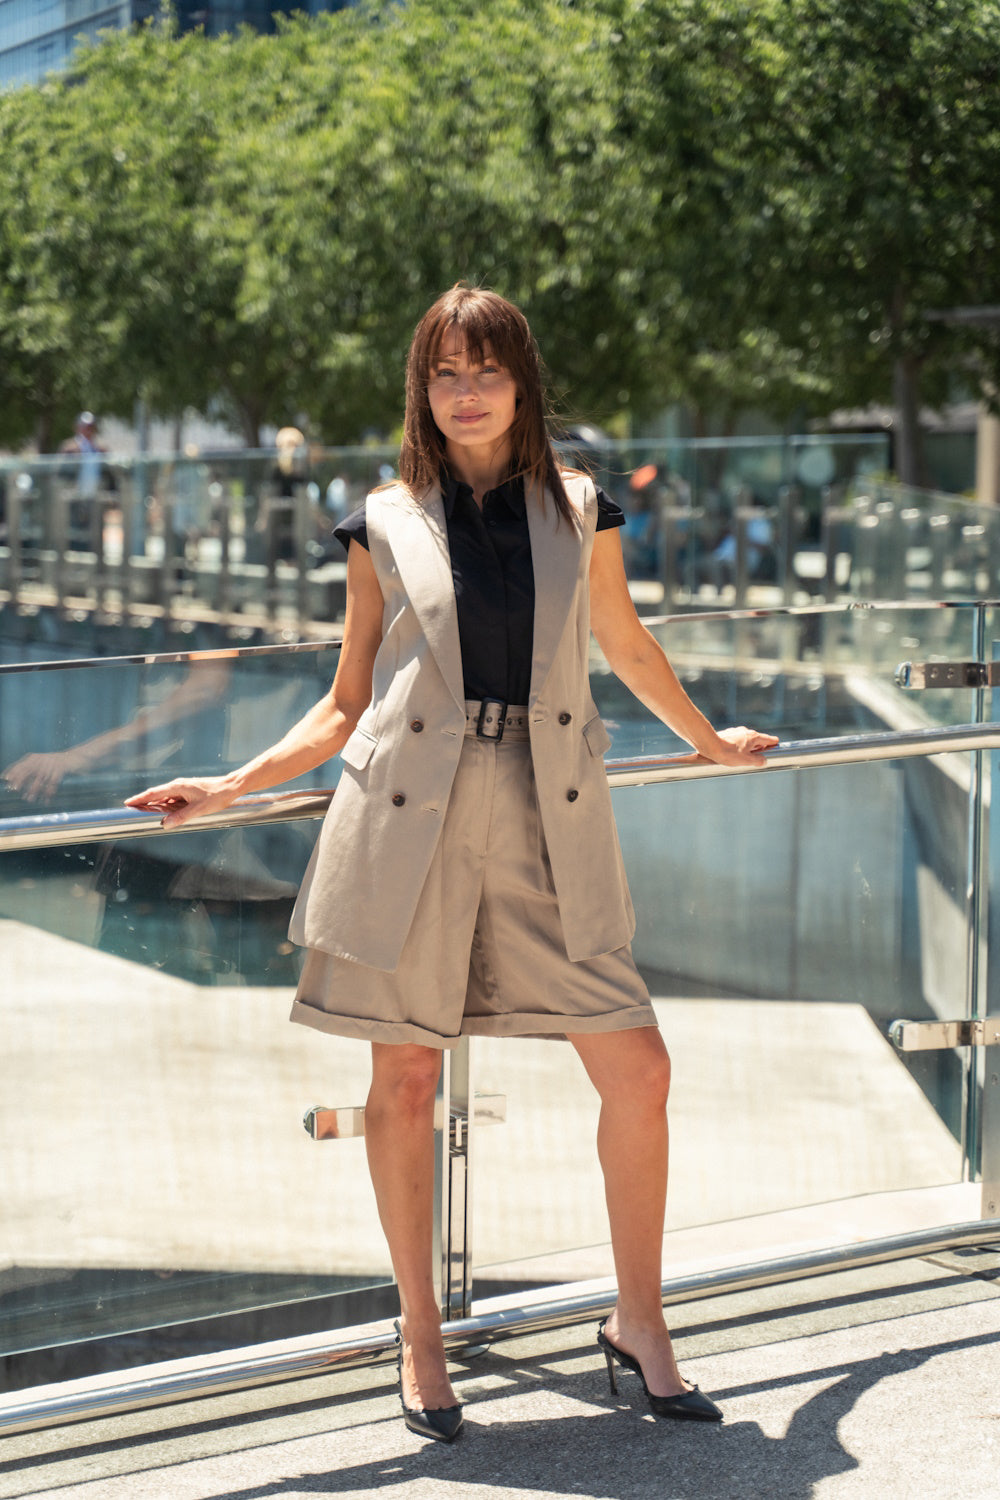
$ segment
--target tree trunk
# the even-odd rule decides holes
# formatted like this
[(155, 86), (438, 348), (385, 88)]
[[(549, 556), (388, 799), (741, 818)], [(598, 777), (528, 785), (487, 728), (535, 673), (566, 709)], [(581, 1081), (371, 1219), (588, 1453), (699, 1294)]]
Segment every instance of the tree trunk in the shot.
[(889, 319), (892, 336), (892, 346), (896, 351), (892, 375), (892, 400), (895, 411), (894, 446), (894, 468), (896, 476), (903, 483), (921, 487), (927, 483), (920, 423), (919, 381), (920, 365), (917, 356), (905, 347), (907, 296), (903, 286), (897, 283), (891, 298)]
[(912, 353), (902, 353), (895, 359), (893, 370), (893, 403), (896, 415), (895, 442), (895, 469), (897, 477), (904, 483), (926, 488), (927, 476), (920, 423), (919, 382), (919, 361)]
[(244, 437), (247, 447), (252, 450), (257, 450), (260, 445), (261, 404), (253, 400), (244, 400), (237, 398), (237, 405)]

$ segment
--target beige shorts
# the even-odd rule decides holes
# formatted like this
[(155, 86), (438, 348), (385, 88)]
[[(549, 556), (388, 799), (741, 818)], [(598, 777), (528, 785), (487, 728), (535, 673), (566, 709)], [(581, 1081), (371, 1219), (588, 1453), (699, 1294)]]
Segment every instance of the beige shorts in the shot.
[(392, 973), (309, 948), (290, 1019), (329, 1033), (380, 1042), (452, 1048), (463, 1035), (562, 1036), (657, 1025), (656, 1017), (628, 947), (579, 963), (568, 959), (537, 803), (530, 749), (525, 731), (506, 733), (500, 743), (471, 736), (466, 738), (440, 838), (399, 963)]

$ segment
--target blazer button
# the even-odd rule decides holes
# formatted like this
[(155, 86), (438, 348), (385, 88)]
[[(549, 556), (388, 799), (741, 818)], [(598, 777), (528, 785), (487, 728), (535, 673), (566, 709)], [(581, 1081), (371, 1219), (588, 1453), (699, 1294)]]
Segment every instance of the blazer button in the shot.
[(400, 807), (404, 805), (406, 800), (405, 794), (398, 792), (393, 794), (391, 799), (393, 806)]
[(571, 789), (567, 791), (566, 797), (569, 802), (574, 802), (578, 799), (579, 793), (577, 789)]
[(418, 733), (424, 729), (424, 724), (422, 720), (418, 718), (411, 721), (409, 726), (412, 731)]
[(558, 722), (562, 725), (566, 725), (570, 723), (572, 718), (571, 712), (564, 711), (559, 714)]

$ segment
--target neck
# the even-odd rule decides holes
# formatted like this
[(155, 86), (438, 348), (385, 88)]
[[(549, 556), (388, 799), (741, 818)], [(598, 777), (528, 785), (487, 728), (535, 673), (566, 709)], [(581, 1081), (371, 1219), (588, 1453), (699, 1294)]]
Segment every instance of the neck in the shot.
[(469, 447), (459, 449), (449, 446), (446, 453), (449, 470), (456, 478), (470, 487), (477, 502), (481, 502), (486, 493), (502, 484), (508, 478), (511, 456), (508, 445), (498, 448), (480, 450)]

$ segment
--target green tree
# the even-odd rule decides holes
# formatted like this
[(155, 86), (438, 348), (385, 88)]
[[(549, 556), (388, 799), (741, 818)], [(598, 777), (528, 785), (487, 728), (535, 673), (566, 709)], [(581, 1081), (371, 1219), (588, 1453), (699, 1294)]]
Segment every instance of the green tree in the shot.
[[(129, 413), (136, 393), (164, 415), (221, 399), (251, 444), (264, 424), (304, 413), (330, 441), (398, 421), (406, 340), (429, 298), (460, 277), (491, 284), (526, 307), (566, 408), (602, 420), (685, 398), (697, 411), (734, 412), (748, 403), (779, 414), (887, 397), (894, 388), (910, 436), (920, 391), (937, 400), (957, 369), (998, 384), (996, 334), (937, 322), (929, 314), (952, 305), (994, 301), (999, 104), (995, 62), (1000, 0), (491, 0), (412, 0), (404, 7), (366, 6), (283, 24), (277, 37), (180, 38), (163, 25), (107, 37), (58, 82), (0, 97), (0, 389), (7, 440), (24, 431), (30, 414), (45, 439), (82, 402)], [(903, 441), (904, 472), (918, 473), (914, 444)]]

